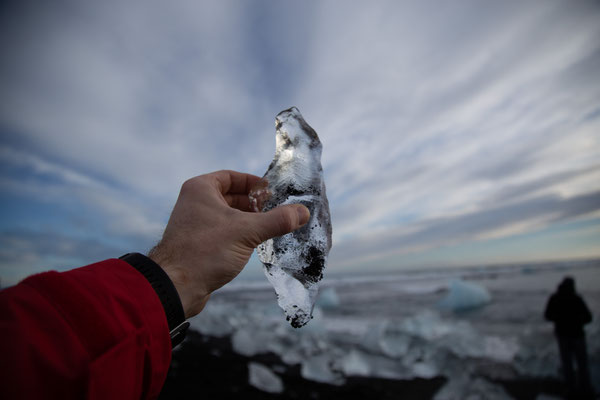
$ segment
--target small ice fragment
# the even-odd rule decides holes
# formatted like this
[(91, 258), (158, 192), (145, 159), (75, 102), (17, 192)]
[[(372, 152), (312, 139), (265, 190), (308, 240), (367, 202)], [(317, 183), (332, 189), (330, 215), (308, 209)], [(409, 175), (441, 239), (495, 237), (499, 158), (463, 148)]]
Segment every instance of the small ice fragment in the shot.
[(380, 346), (382, 350), (383, 354), (392, 357), (401, 357), (407, 353), (409, 349), (411, 341), (410, 337), (402, 332), (392, 331), (387, 331), (381, 339)]
[(231, 339), (233, 350), (237, 353), (246, 356), (250, 357), (267, 351), (267, 349), (263, 347), (262, 341), (258, 340), (255, 333), (250, 331), (247, 329), (239, 329), (232, 335)]
[(415, 376), (420, 378), (429, 379), (436, 377), (439, 373), (438, 369), (437, 369), (433, 363), (429, 363), (421, 361), (417, 361), (412, 365), (412, 369)]
[(436, 341), (443, 337), (451, 335), (456, 331), (457, 327), (442, 319), (440, 317), (436, 312), (426, 310), (405, 319), (401, 322), (399, 327), (401, 331), (428, 341)]
[(343, 372), (346, 376), (369, 376), (371, 369), (369, 364), (369, 360), (364, 357), (361, 352), (353, 349), (346, 355), (342, 358), (341, 363), (341, 368)]
[(472, 282), (466, 282), (459, 279), (455, 279), (450, 282), (449, 289), (449, 293), (439, 303), (440, 308), (450, 310), (456, 312), (462, 311), (483, 306), (491, 301), (491, 296), (487, 289), (484, 287)]
[(344, 379), (338, 371), (334, 371), (333, 366), (333, 359), (327, 354), (318, 354), (320, 355), (313, 356), (303, 360), (301, 366), (301, 374), (304, 379), (337, 385), (341, 385), (344, 383)]
[(271, 393), (282, 393), (284, 389), (284, 386), (281, 378), (274, 373), (267, 367), (261, 364), (253, 362), (248, 363), (249, 380), (249, 384), (254, 387), (260, 390)]
[(235, 329), (232, 323), (234, 321), (234, 317), (227, 318), (227, 316), (232, 314), (234, 310), (229, 305), (215, 302), (209, 302), (201, 313), (194, 318), (190, 320), (191, 324), (191, 328), (196, 330), (207, 336), (222, 337), (230, 335)]
[(462, 376), (456, 377), (452, 376), (448, 382), (436, 393), (434, 400), (476, 399), (503, 400), (512, 400), (513, 398), (500, 386), (481, 378), (477, 378), (471, 379), (471, 376)]
[(502, 362), (511, 363), (519, 351), (520, 346), (515, 337), (511, 337), (487, 336), (483, 338), (483, 345), (485, 358)]
[(368, 351), (375, 353), (382, 353), (382, 339), (384, 336), (389, 323), (386, 319), (381, 321), (370, 325), (365, 332), (360, 342), (360, 346)]

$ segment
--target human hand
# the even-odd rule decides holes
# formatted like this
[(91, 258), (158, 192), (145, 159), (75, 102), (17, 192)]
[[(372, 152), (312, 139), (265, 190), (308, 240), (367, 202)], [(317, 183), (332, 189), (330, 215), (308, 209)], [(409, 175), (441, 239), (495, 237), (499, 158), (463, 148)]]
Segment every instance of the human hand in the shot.
[(232, 171), (219, 171), (190, 179), (184, 183), (161, 240), (147, 255), (162, 267), (173, 282), (179, 294), (187, 318), (194, 316), (202, 310), (211, 293), (235, 278), (247, 263), (255, 247), (265, 240), (291, 232), (308, 222), (310, 215), (306, 207), (299, 204), (281, 206), (264, 213), (249, 213), (248, 191), (260, 178), (256, 176)]

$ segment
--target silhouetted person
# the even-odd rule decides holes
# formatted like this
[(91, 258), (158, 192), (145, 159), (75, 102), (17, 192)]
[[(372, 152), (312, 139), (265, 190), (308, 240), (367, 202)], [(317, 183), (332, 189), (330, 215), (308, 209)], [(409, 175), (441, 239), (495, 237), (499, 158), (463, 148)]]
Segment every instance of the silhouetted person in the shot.
[[(565, 277), (558, 287), (557, 291), (551, 295), (546, 307), (545, 314), (546, 319), (553, 322), (555, 326), (555, 333), (558, 343), (562, 366), (569, 397), (574, 399), (591, 398), (592, 394), (588, 365), (584, 326), (592, 321), (592, 316), (587, 306), (581, 297), (575, 292), (575, 280), (570, 277)], [(577, 373), (574, 372), (574, 361), (577, 365)]]

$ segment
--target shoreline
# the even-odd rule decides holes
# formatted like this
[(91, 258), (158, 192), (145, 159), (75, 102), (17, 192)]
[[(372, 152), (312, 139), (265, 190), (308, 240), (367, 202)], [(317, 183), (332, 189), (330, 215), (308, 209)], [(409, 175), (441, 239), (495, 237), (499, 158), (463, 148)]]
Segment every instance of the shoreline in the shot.
[[(382, 399), (423, 400), (433, 399), (434, 395), (447, 383), (447, 378), (440, 376), (429, 379), (416, 378), (409, 380), (400, 380), (366, 377), (347, 377), (345, 384), (338, 386), (304, 379), (301, 375), (299, 365), (290, 366), (284, 363), (278, 355), (269, 353), (249, 357), (238, 354), (233, 351), (229, 337), (217, 338), (203, 335), (193, 330), (188, 332), (188, 337), (173, 354), (169, 372), (159, 399), (177, 399), (193, 395), (204, 396), (201, 398), (231, 398), (242, 397), (246, 400), (257, 399)], [(493, 382), (502, 386), (506, 393), (516, 399), (535, 400), (539, 393), (561, 398), (562, 394), (562, 382), (555, 379), (524, 378), (516, 380), (500, 380)], [(267, 393), (250, 385), (248, 381), (248, 365), (252, 361), (268, 367), (280, 377), (284, 385), (284, 392), (280, 394)]]

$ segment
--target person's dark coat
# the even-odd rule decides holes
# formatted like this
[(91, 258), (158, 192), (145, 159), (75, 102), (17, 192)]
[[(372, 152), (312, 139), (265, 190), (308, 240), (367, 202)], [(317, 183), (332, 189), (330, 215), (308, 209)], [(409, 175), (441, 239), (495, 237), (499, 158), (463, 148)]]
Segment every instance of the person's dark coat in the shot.
[(574, 279), (570, 278), (566, 278), (559, 286), (557, 291), (550, 298), (546, 307), (545, 314), (545, 318), (550, 321), (554, 322), (556, 334), (565, 337), (580, 337), (584, 335), (583, 326), (591, 322), (592, 316), (587, 306), (581, 297), (575, 291)]

